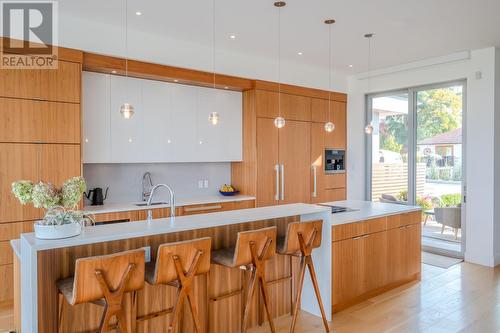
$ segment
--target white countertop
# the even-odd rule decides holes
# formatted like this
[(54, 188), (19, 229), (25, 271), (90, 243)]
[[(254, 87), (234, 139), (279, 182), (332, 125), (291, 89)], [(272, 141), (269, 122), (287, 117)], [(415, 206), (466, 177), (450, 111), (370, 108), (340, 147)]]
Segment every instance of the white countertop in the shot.
[[(212, 196), (182, 198), (176, 198), (176, 205), (177, 207), (202, 204), (210, 204), (253, 200), (257, 199), (253, 196), (241, 195), (230, 196), (214, 195)], [(94, 206), (88, 205), (84, 206), (84, 211), (89, 214), (97, 214), (130, 211), (149, 209), (144, 206), (136, 206), (137, 202), (128, 202), (126, 203), (110, 203), (99, 206)], [(168, 204), (154, 205), (150, 209), (167, 208), (171, 206)]]
[(323, 203), (321, 204), (345, 207), (352, 209), (354, 211), (332, 214), (330, 221), (331, 225), (337, 225), (349, 223), (385, 216), (400, 214), (407, 212), (417, 211), (423, 209), (418, 206), (403, 205), (356, 200), (347, 200), (343, 201), (339, 201)]
[(78, 236), (66, 239), (52, 240), (43, 240), (35, 238), (34, 233), (25, 233), (21, 235), (21, 239), (28, 244), (31, 249), (35, 251), (97, 243), (132, 238), (149, 236), (159, 234), (165, 234), (221, 226), (278, 218), (309, 214), (326, 213), (330, 208), (311, 204), (294, 204), (265, 207), (219, 212), (205, 214), (156, 219), (149, 221), (141, 221), (99, 225), (84, 228), (84, 231)]

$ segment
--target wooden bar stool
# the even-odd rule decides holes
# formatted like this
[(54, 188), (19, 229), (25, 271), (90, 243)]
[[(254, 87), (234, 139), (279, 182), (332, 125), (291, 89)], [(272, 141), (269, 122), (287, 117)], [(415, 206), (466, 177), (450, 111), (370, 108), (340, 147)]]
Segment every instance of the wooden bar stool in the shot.
[(77, 259), (75, 266), (75, 276), (57, 281), (57, 285), (59, 292), (59, 306), (58, 313), (59, 315), (58, 332), (61, 331), (62, 318), (64, 299), (71, 305), (90, 302), (104, 306), (104, 310), (100, 323), (98, 332), (106, 332), (112, 329), (110, 322), (113, 317), (116, 317), (118, 326), (121, 332), (128, 332), (126, 324), (125, 316), (122, 305), (124, 293), (129, 292), (136, 292), (144, 287), (145, 253), (143, 249), (137, 249), (114, 254), (84, 258)]
[(277, 252), (282, 255), (300, 256), (299, 282), (295, 304), (293, 308), (293, 314), (290, 332), (294, 332), (298, 311), (300, 304), (306, 266), (308, 267), (311, 278), (322, 316), (323, 322), (326, 332), (330, 332), (323, 306), (311, 255), (313, 249), (321, 246), (322, 230), (323, 220), (304, 222), (298, 222), (288, 223), (287, 232), (285, 236), (278, 239)]
[(178, 296), (174, 307), (137, 318), (137, 322), (155, 318), (162, 315), (173, 313), (173, 317), (168, 327), (168, 332), (174, 332), (186, 297), (187, 297), (194, 321), (196, 332), (200, 333), (202, 330), (197, 308), (197, 299), (192, 288), (195, 276), (203, 274), (208, 274), (210, 269), (211, 239), (210, 237), (165, 244), (159, 246), (157, 254), (156, 263), (152, 262), (148, 263), (146, 267), (146, 280), (149, 284), (154, 285), (160, 284), (173, 286), (179, 289)]
[(247, 292), (242, 325), (242, 332), (246, 332), (246, 328), (249, 316), (251, 304), (255, 288), (257, 282), (263, 295), (264, 303), (271, 330), (274, 333), (275, 329), (271, 314), (269, 295), (267, 288), (265, 272), (265, 261), (275, 254), (276, 248), (276, 242), (277, 228), (274, 226), (257, 230), (240, 232), (238, 233), (235, 247), (212, 251), (212, 262), (230, 268), (243, 267), (251, 272), (251, 276), (247, 285)]

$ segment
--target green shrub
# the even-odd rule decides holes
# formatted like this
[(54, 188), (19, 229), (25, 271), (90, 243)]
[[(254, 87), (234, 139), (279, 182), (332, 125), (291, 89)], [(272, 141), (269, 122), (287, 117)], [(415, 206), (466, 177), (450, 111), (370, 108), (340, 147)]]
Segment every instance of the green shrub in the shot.
[(443, 195), (440, 197), (442, 202), (442, 207), (456, 207), (460, 205), (461, 203), (461, 194), (459, 193), (455, 193), (453, 194), (447, 194)]

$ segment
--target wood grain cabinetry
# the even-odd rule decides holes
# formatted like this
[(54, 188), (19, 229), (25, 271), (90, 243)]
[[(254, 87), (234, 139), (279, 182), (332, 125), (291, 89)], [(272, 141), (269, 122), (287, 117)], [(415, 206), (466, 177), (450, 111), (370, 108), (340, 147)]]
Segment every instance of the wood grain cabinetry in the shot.
[(63, 61), (58, 61), (58, 69), (37, 70), (25, 69), (20, 70), (10, 69), (4, 69), (0, 70), (0, 96), (4, 97), (23, 98), (28, 99), (52, 101), (76, 103), (80, 103), (80, 93), (81, 85), (80, 81), (81, 69), (81, 65), (78, 63)]
[(281, 104), (281, 116), (288, 120), (307, 121), (311, 121), (311, 97), (290, 94), (282, 93), (281, 96), (278, 92), (260, 90), (256, 90), (256, 101), (257, 117), (271, 118), (273, 119), (279, 116), (280, 112), (280, 102)]
[(329, 121), (333, 122), (335, 125), (335, 130), (326, 136), (326, 148), (346, 149), (346, 121), (347, 117), (346, 112), (346, 103), (338, 101), (331, 101), (329, 106), (328, 100), (323, 99), (313, 98), (311, 102), (312, 108), (312, 121), (322, 125)]
[(285, 127), (278, 130), (274, 125), (273, 119), (263, 118), (257, 118), (257, 171), (259, 178), (257, 185), (257, 205), (262, 206), (300, 202), (310, 202), (310, 166), (309, 162), (310, 140), (310, 122), (288, 121)]
[(340, 200), (345, 200), (346, 177), (346, 173), (336, 174), (331, 174), (325, 173), (325, 148), (331, 148), (328, 141), (332, 141), (333, 133), (329, 133), (324, 130), (324, 123), (317, 123), (313, 122), (311, 125), (311, 146), (310, 163), (312, 168), (311, 175), (311, 203), (317, 203)]
[[(148, 216), (148, 211), (151, 210), (153, 219), (166, 218), (170, 216), (170, 210), (169, 206), (164, 208), (157, 208), (145, 209), (130, 211), (95, 214), (93, 216), (96, 222), (100, 223), (113, 222), (129, 222), (146, 220)], [(255, 200), (244, 200), (242, 201), (231, 201), (212, 203), (181, 206), (176, 207), (176, 216), (192, 215), (216, 212), (243, 209), (255, 207)]]
[[(336, 226), (332, 227), (332, 311), (336, 312), (361, 301), (374, 296), (406, 282), (420, 279), (421, 261), (421, 225), (418, 216), (422, 213), (417, 212), (395, 215), (359, 222)], [(398, 226), (394, 227), (394, 221), (398, 221)]]

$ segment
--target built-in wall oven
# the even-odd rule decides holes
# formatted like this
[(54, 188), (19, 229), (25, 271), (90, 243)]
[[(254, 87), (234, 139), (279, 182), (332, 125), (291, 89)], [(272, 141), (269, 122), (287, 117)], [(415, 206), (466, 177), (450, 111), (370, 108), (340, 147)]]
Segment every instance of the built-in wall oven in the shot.
[(325, 173), (344, 173), (345, 171), (345, 150), (331, 149), (326, 148), (328, 149), (325, 149)]

